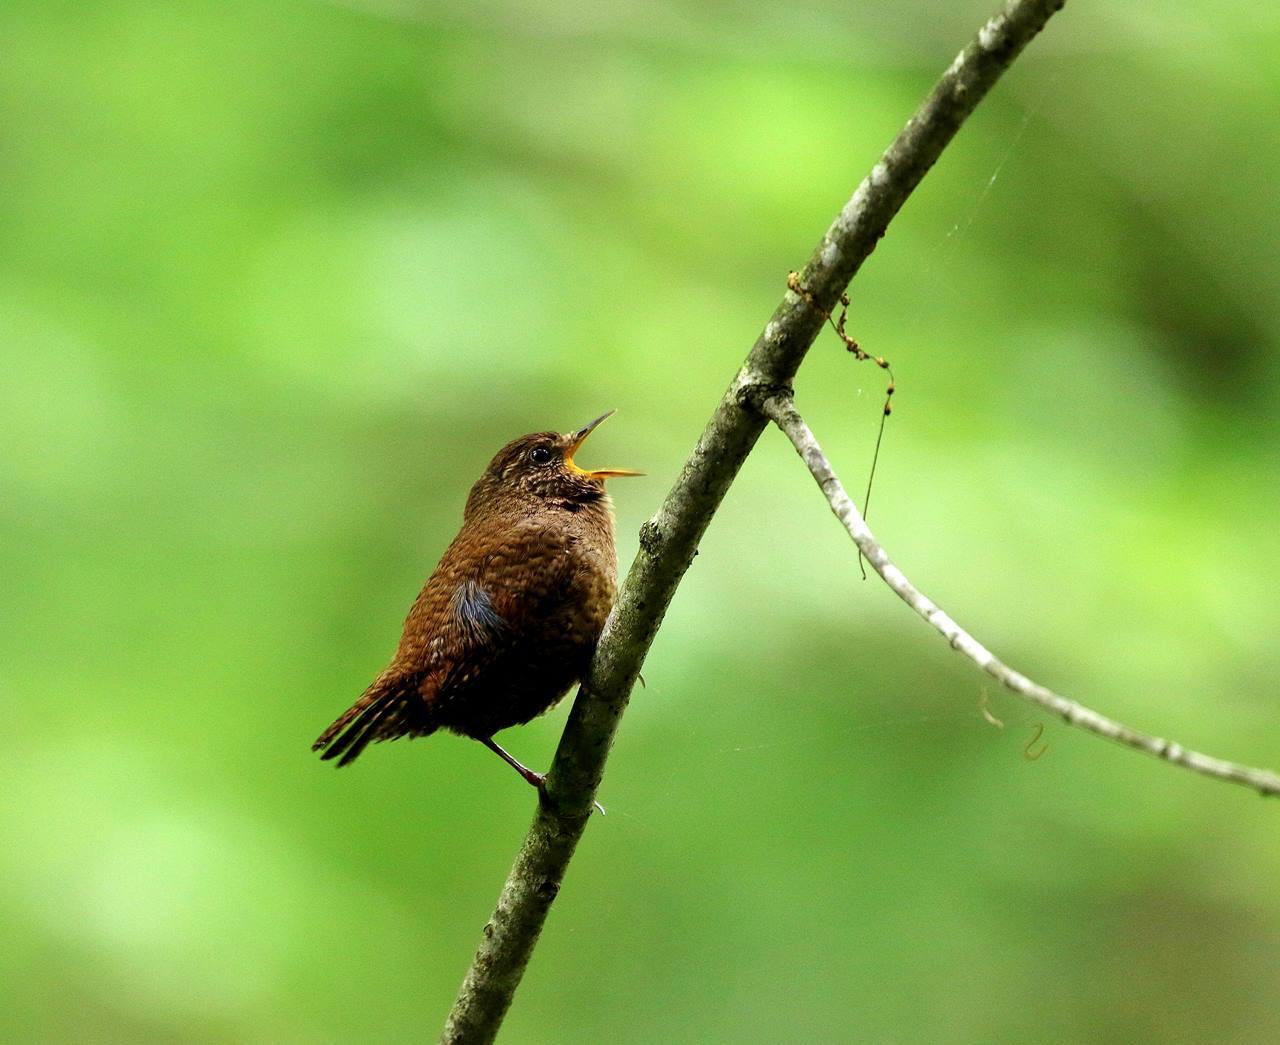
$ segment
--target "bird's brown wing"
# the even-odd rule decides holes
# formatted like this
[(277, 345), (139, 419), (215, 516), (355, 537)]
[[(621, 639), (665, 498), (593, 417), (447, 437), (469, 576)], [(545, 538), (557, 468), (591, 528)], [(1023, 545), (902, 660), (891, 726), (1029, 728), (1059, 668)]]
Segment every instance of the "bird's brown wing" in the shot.
[(393, 665), (419, 676), (421, 694), (428, 707), (450, 698), (521, 643), (526, 632), (571, 597), (569, 583), (572, 567), (569, 555), (572, 539), (528, 521), (516, 524), (495, 520), (468, 528), (449, 549), (406, 620), (403, 638)]
[[(337, 758), (339, 767), (350, 763), (373, 741), (431, 734), (438, 726), (432, 708), (507, 650), (518, 639), (521, 625), (566, 598), (569, 569), (566, 540), (523, 526), (491, 526), (469, 529), (454, 540), (411, 608), (395, 658), (354, 705), (330, 725), (312, 746), (327, 760)], [(471, 554), (474, 548), (484, 548), (483, 555)]]

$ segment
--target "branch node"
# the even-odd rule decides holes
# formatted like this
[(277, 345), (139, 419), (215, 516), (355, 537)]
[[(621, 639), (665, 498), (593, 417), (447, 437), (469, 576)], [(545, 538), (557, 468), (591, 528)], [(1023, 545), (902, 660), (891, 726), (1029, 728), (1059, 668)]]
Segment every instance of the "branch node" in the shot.
[(662, 537), (660, 529), (654, 519), (648, 519), (641, 527), (639, 533), (639, 544), (644, 551), (651, 556), (657, 556)]
[(781, 409), (789, 408), (794, 398), (794, 389), (788, 384), (771, 383), (763, 381), (749, 381), (739, 386), (737, 393), (737, 400), (740, 405), (766, 418), (770, 418), (770, 403), (780, 404)]

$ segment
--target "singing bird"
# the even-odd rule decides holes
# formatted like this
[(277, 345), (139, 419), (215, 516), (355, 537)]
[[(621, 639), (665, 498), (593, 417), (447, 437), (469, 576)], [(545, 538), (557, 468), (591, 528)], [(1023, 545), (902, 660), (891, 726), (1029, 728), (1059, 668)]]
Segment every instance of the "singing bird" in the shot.
[(616, 562), (611, 501), (604, 488), (608, 478), (643, 474), (623, 469), (584, 470), (575, 463), (574, 454), (612, 410), (573, 433), (538, 432), (513, 440), (501, 449), (469, 492), (461, 528), (409, 611), (394, 659), (355, 703), (325, 730), (312, 747), (341, 766), (349, 764), (373, 741), (426, 736), (443, 729), (481, 741), (530, 782), (540, 789), (546, 777), (521, 764), (494, 741), (494, 733), (526, 722), (550, 709), (583, 677), (616, 594)]

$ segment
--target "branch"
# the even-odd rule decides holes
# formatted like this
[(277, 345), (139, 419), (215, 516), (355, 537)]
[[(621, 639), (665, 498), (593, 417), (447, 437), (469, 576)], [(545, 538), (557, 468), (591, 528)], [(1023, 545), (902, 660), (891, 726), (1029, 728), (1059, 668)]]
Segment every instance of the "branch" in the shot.
[(899, 597), (962, 654), (1018, 696), (1063, 718), (1067, 723), (1206, 776), (1241, 784), (1267, 796), (1280, 795), (1280, 775), (1207, 756), (1165, 739), (1142, 733), (1047, 689), (1003, 663), (910, 582), (876, 540), (823, 453), (814, 436), (786, 393), (769, 396), (761, 401), (761, 410), (788, 436), (828, 500), (830, 507), (874, 570)]
[(676, 590), (715, 511), (767, 422), (750, 401), (761, 391), (787, 389), (823, 322), (820, 309), (829, 312), (885, 231), (893, 217), (982, 98), (1065, 0), (1008, 0), (950, 65), (928, 96), (859, 186), (827, 231), (800, 276), (810, 301), (788, 291), (720, 402), (662, 507), (641, 529), (639, 551), (626, 578), (562, 735), (539, 807), (444, 1028), (442, 1042), (490, 1042), (495, 1036), (526, 966), (590, 812), (614, 736), (646, 654)]

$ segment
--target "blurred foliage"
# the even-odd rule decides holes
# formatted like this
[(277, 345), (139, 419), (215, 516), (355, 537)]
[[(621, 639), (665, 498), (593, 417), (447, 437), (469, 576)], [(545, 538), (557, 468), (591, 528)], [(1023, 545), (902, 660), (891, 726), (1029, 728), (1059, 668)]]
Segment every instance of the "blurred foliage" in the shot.
[[(622, 565), (743, 354), (822, 230), (989, 5), (904, 3), (419, 4), (403, 1), (71, 5), (12, 0), (1, 7), (0, 294), (0, 676), (8, 734), (0, 770), (0, 1040), (46, 1042), (370, 1042), (433, 1039), (531, 813), (531, 793), (480, 746), (449, 737), (380, 747), (340, 774), (309, 755), (308, 743), (382, 666), (416, 590), (456, 528), (467, 486), (508, 437), (621, 409), (592, 442), (592, 460), (649, 472), (616, 488)], [(981, 719), (982, 679), (857, 567), (850, 546), (781, 437), (767, 432), (713, 526), (654, 647), (601, 796), (611, 813), (589, 830), (506, 1028), (509, 1041), (1271, 1042), (1280, 1039), (1280, 806), (1084, 737), (992, 691), (1003, 732)], [(963, 131), (855, 282), (851, 331), (895, 365), (898, 389), (870, 520), (907, 572), (1011, 663), (1131, 724), (1243, 762), (1280, 765), (1278, 453), (1280, 21), (1273, 6), (1071, 2)], [(866, 475), (883, 383), (825, 335), (799, 377), (799, 401), (852, 488)], [(535, 766), (549, 762), (564, 708), (505, 739)], [(1042, 721), (1049, 752), (1030, 764), (1021, 749)]]

